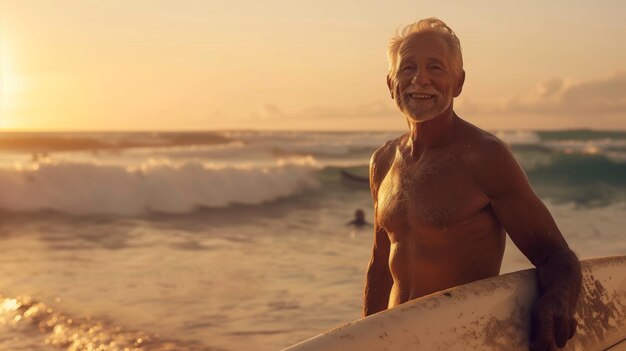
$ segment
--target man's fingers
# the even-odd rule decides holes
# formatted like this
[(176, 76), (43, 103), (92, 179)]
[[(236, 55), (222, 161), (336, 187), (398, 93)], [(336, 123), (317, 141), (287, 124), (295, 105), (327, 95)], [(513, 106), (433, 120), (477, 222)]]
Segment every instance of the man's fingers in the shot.
[(566, 345), (567, 341), (573, 337), (576, 331), (577, 323), (576, 319), (572, 318), (560, 318), (556, 317), (554, 322), (555, 338), (555, 343), (558, 348), (562, 348)]
[(554, 336), (556, 345), (560, 348), (564, 347), (569, 337), (571, 331), (570, 327), (569, 318), (565, 319), (565, 318), (556, 317), (554, 320), (554, 331), (555, 335)]
[(569, 339), (574, 335), (577, 325), (577, 321), (573, 318), (561, 318), (557, 317), (553, 319), (549, 316), (540, 314), (535, 316), (535, 324), (534, 337), (530, 347), (530, 351), (553, 351), (564, 347)]
[(547, 351), (551, 350), (550, 346), (553, 344), (554, 336), (554, 324), (552, 319), (544, 315), (539, 315), (535, 317), (534, 334), (533, 341), (530, 350), (533, 351)]
[(577, 327), (578, 323), (576, 319), (575, 318), (571, 318), (570, 321), (570, 329), (569, 338), (571, 339), (574, 335), (576, 332)]
[(533, 339), (531, 344), (530, 351), (549, 351), (554, 349), (555, 345), (554, 341), (555, 337), (555, 321), (551, 313), (546, 313), (539, 304), (535, 304), (533, 314), (532, 312), (533, 326)]
[(549, 342), (548, 340), (541, 338), (543, 339), (537, 339), (532, 342), (530, 349), (530, 351), (547, 351), (550, 343)]
[(530, 345), (530, 351), (558, 351), (554, 342), (554, 339), (541, 339), (535, 341), (531, 344)]
[(554, 339), (541, 338), (536, 340), (531, 344), (530, 351), (557, 351), (557, 348), (555, 342), (554, 344)]

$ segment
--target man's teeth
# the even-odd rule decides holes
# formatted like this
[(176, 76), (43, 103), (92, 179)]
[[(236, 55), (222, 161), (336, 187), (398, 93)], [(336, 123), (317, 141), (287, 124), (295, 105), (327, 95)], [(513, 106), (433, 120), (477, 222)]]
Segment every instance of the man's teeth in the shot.
[(424, 94), (413, 93), (409, 95), (411, 96), (410, 97), (418, 99), (423, 99), (430, 98), (434, 97), (432, 95)]

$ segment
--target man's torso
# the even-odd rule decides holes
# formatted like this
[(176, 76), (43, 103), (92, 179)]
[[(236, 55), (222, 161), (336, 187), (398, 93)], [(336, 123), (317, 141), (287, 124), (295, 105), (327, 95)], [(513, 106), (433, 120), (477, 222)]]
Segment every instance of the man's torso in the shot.
[(390, 294), (389, 307), (393, 306), (430, 293), (498, 274), (502, 258), (505, 240), (504, 231), (492, 210), (489, 201), (476, 184), (466, 166), (472, 142), (471, 138), (467, 141), (424, 152), (417, 160), (412, 159), (402, 148), (401, 138), (392, 144), (383, 156), (390, 159), (386, 173), (380, 182), (377, 194), (377, 218), (379, 225), (387, 231), (391, 245), (390, 249), (389, 264), (394, 283)]

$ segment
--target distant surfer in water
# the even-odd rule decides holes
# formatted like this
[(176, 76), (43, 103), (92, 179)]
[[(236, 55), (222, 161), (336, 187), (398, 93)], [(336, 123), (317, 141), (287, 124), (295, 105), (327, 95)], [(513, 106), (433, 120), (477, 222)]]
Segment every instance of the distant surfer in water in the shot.
[(428, 18), (407, 26), (391, 39), (388, 48), (389, 68), (387, 83), (391, 97), (408, 122), (409, 132), (386, 143), (373, 154), (370, 165), (370, 185), (375, 211), (373, 253), (367, 270), (363, 312), (366, 316), (428, 294), (499, 274), (505, 246), (505, 232), (537, 268), (539, 295), (532, 312), (533, 333), (531, 351), (553, 350), (564, 345), (574, 335), (577, 324), (573, 316), (581, 284), (580, 263), (568, 246), (548, 210), (534, 192), (507, 145), (493, 135), (460, 118), (453, 110), (453, 99), (461, 94), (465, 78), (459, 39), (445, 23), (435, 18)]
[(347, 223), (347, 225), (352, 226), (356, 227), (354, 228), (359, 228), (373, 225), (365, 220), (365, 214), (363, 210), (358, 208), (355, 212), (355, 218), (351, 221)]

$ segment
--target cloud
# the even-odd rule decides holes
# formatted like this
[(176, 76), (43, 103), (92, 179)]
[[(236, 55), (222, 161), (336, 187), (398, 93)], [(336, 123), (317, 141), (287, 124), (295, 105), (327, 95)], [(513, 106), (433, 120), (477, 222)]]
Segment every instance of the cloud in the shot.
[(542, 97), (547, 98), (551, 98), (557, 95), (561, 91), (565, 88), (566, 82), (558, 77), (553, 79), (545, 82), (538, 85), (537, 89), (537, 93)]
[(248, 116), (242, 116), (235, 119), (238, 121), (270, 121), (284, 119), (286, 115), (280, 107), (274, 104), (270, 103), (262, 103), (256, 111), (250, 112)]
[(584, 116), (605, 116), (619, 114), (626, 114), (626, 72), (617, 72), (610, 76), (599, 79), (579, 82), (557, 78), (542, 83), (536, 86), (534, 90), (524, 95), (515, 96), (499, 104), (491, 104), (477, 105), (466, 101), (462, 106), (466, 112), (507, 113), (517, 113), (546, 114), (577, 117)]
[(604, 112), (609, 113), (622, 112), (626, 112), (626, 72), (617, 73), (608, 79), (583, 83), (572, 87), (563, 92), (563, 96), (562, 101), (564, 105), (570, 107), (571, 111), (588, 112)]

